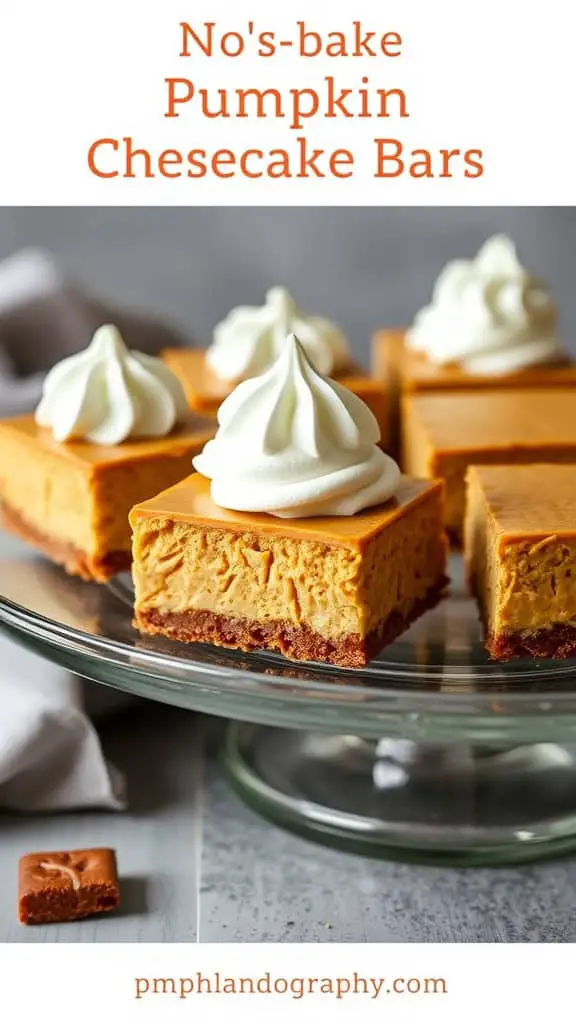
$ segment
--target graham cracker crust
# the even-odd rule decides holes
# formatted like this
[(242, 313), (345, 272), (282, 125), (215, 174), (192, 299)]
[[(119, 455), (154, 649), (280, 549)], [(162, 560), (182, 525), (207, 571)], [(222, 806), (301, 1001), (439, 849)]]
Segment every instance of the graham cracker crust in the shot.
[(364, 637), (357, 633), (348, 634), (337, 638), (325, 638), (305, 624), (297, 625), (288, 621), (262, 622), (231, 618), (204, 610), (192, 610), (163, 613), (155, 609), (136, 613), (134, 624), (141, 632), (166, 636), (186, 643), (199, 642), (248, 652), (265, 649), (278, 651), (291, 660), (321, 662), (345, 668), (363, 667), (384, 647), (392, 642), (426, 611), (435, 606), (441, 598), (448, 581), (443, 577), (423, 599), (416, 602), (407, 617), (394, 612), (381, 626)]
[(95, 558), (73, 545), (50, 536), (28, 523), (20, 513), (4, 502), (0, 508), (0, 522), (6, 529), (19, 537), (40, 551), (52, 561), (60, 565), (71, 575), (78, 576), (86, 580), (105, 582), (118, 573), (129, 570), (131, 565), (131, 553), (127, 551), (111, 551)]
[(486, 635), (485, 647), (492, 657), (502, 661), (508, 661), (521, 658), (537, 658), (563, 660), (576, 656), (576, 625), (558, 624), (546, 629), (540, 629), (533, 632), (517, 633), (499, 633), (491, 632)]

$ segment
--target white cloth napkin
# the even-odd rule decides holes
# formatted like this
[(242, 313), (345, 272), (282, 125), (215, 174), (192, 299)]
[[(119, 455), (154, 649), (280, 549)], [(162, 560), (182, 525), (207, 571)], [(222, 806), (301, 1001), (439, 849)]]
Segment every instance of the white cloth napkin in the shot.
[[(97, 807), (121, 810), (125, 805), (123, 779), (104, 757), (96, 729), (86, 711), (86, 684), (76, 677), (24, 649), (0, 634), (0, 808), (28, 811), (66, 810)], [(68, 284), (52, 258), (37, 250), (25, 250), (0, 263), (0, 418), (32, 410), (38, 402), (45, 370), (59, 359), (86, 346), (95, 327), (108, 320), (119, 324), (130, 346), (150, 351), (181, 341), (171, 332), (147, 318), (115, 311), (87, 297)], [(0, 554), (3, 547), (0, 529)]]
[(124, 779), (104, 757), (96, 729), (83, 709), (82, 681), (0, 635), (0, 808), (22, 811), (58, 811), (91, 808), (123, 809), (125, 805)]

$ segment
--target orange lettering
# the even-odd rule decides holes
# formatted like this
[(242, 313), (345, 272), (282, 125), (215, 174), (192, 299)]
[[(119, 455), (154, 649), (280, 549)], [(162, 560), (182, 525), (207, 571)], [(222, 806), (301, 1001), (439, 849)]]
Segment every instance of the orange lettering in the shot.
[(340, 169), (340, 164), (345, 168), (353, 168), (354, 162), (354, 157), (351, 151), (346, 149), (337, 149), (332, 152), (329, 161), (329, 168), (332, 175), (338, 178), (348, 178), (353, 176), (353, 169), (345, 171)]
[[(483, 159), (483, 150), (471, 150), (467, 150), (464, 155), (464, 161), (467, 166), (465, 172), (465, 177), (472, 178), (477, 178), (482, 176), (484, 172)], [(467, 169), (472, 167), (472, 171)]]
[[(195, 89), (193, 83), (189, 79), (179, 78), (168, 78), (164, 80), (168, 87), (168, 109), (163, 117), (178, 117), (179, 113), (176, 110), (176, 105), (190, 102), (194, 95)], [(182, 95), (177, 95), (177, 86), (184, 86), (185, 90)]]
[(171, 165), (181, 166), (182, 162), (182, 155), (179, 151), (172, 149), (167, 149), (162, 152), (158, 159), (158, 167), (161, 175), (168, 178), (177, 178), (182, 175), (182, 171), (178, 170), (174, 172), (170, 172), (167, 168)]
[(243, 152), (240, 157), (240, 168), (243, 175), (249, 178), (254, 179), (260, 178), (264, 175), (262, 171), (250, 171), (248, 168), (248, 158), (254, 156), (261, 160), (264, 156), (263, 150), (254, 149), (250, 149)]
[[(226, 149), (222, 149), (216, 151), (213, 155), (211, 162), (212, 171), (217, 177), (224, 178), (230, 178), (234, 176), (235, 155), (233, 151)], [(221, 165), (233, 167), (227, 174), (221, 169)]]
[(114, 152), (117, 152), (119, 147), (117, 140), (109, 138), (104, 138), (95, 141), (91, 146), (88, 152), (87, 160), (90, 171), (99, 178), (114, 178), (120, 175), (117, 170), (107, 172), (99, 170), (95, 162), (96, 151), (102, 146), (111, 146)]
[(203, 27), (207, 30), (205, 41), (203, 41), (189, 23), (181, 22), (180, 27), (182, 30), (182, 47), (179, 56), (184, 57), (192, 56), (188, 47), (188, 37), (190, 36), (192, 40), (202, 51), (207, 56), (212, 56), (213, 46), (213, 31), (215, 26), (215, 22), (205, 22)]

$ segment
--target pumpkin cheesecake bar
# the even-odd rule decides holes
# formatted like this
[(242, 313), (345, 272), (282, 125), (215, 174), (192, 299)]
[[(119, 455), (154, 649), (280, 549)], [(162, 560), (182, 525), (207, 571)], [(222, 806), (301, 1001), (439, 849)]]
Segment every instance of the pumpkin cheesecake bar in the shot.
[(377, 332), (373, 340), (373, 374), (388, 391), (392, 433), (398, 435), (402, 427), (398, 422), (401, 396), (414, 393), (462, 390), (576, 386), (576, 364), (557, 335), (557, 309), (547, 286), (522, 267), (511, 239), (498, 235), (488, 239), (472, 260), (453, 260), (446, 265), (436, 281), (430, 303), (419, 312), (408, 329), (385, 329)]
[(203, 641), (244, 650), (268, 648), (298, 660), (314, 660), (347, 667), (362, 666), (440, 597), (445, 585), (446, 543), (443, 528), (443, 483), (403, 479), (395, 462), (378, 447), (379, 429), (373, 414), (356, 395), (316, 371), (296, 337), (290, 335), (278, 360), (265, 373), (241, 383), (219, 408), (219, 431), (193, 463), (199, 472), (152, 499), (139, 504), (131, 512), (136, 625), (144, 632), (164, 634), (185, 641)]
[(35, 415), (26, 415), (0, 421), (0, 523), (24, 539), (70, 573), (101, 582), (130, 567), (131, 543), (128, 515), (131, 506), (188, 475), (192, 459), (215, 432), (215, 424), (190, 414), (178, 381), (158, 359), (129, 352), (114, 327), (100, 327), (88, 349), (57, 364), (46, 379), (43, 398)]
[(322, 661), (343, 666), (362, 666), (439, 599), (445, 587), (446, 546), (442, 526), (442, 483), (403, 479), (393, 500), (351, 516), (277, 519), (270, 515), (229, 511), (218, 506), (211, 497), (209, 480), (195, 473), (163, 493), (136, 506), (131, 513), (136, 626), (143, 632), (161, 634), (183, 641), (205, 642), (247, 651), (260, 648), (277, 650), (293, 659)]
[(445, 522), (449, 533), (456, 542), (461, 539), (465, 502), (465, 475), (469, 465), (529, 464), (541, 462), (558, 463), (576, 463), (576, 391), (569, 389), (520, 389), (411, 395), (403, 399), (403, 469), (412, 476), (444, 479), (446, 486)]
[(84, 578), (105, 581), (116, 573), (129, 569), (131, 562), (131, 542), (128, 513), (135, 503), (182, 478), (189, 472), (192, 457), (198, 453), (215, 430), (209, 423), (191, 417), (165, 438), (142, 440), (107, 447), (81, 441), (56, 442), (50, 432), (39, 427), (31, 415), (0, 421), (0, 522), (5, 528), (21, 537), (70, 573)]
[(485, 644), (492, 657), (504, 659), (529, 656), (560, 659), (576, 656), (576, 466), (535, 464), (530, 466), (470, 467), (467, 478), (467, 502), (464, 551), (469, 583), (478, 600), (485, 629)]

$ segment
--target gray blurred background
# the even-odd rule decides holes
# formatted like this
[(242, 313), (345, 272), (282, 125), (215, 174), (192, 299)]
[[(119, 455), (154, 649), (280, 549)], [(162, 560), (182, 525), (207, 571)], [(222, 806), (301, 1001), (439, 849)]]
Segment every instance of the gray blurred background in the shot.
[(568, 343), (576, 339), (576, 208), (479, 208), (341, 209), (195, 208), (0, 209), (0, 259), (25, 246), (39, 246), (52, 253), (65, 271), (99, 298), (162, 315), (201, 345), (208, 344), (213, 326), (235, 304), (260, 304), (269, 285), (286, 284), (299, 304), (310, 312), (326, 314), (346, 328), (358, 355), (367, 361), (370, 335), (375, 325), (407, 323), (429, 296), (432, 283), (443, 264), (451, 257), (473, 255), (487, 235), (504, 231), (516, 241), (521, 258), (529, 268), (549, 281), (559, 301), (563, 335)]

